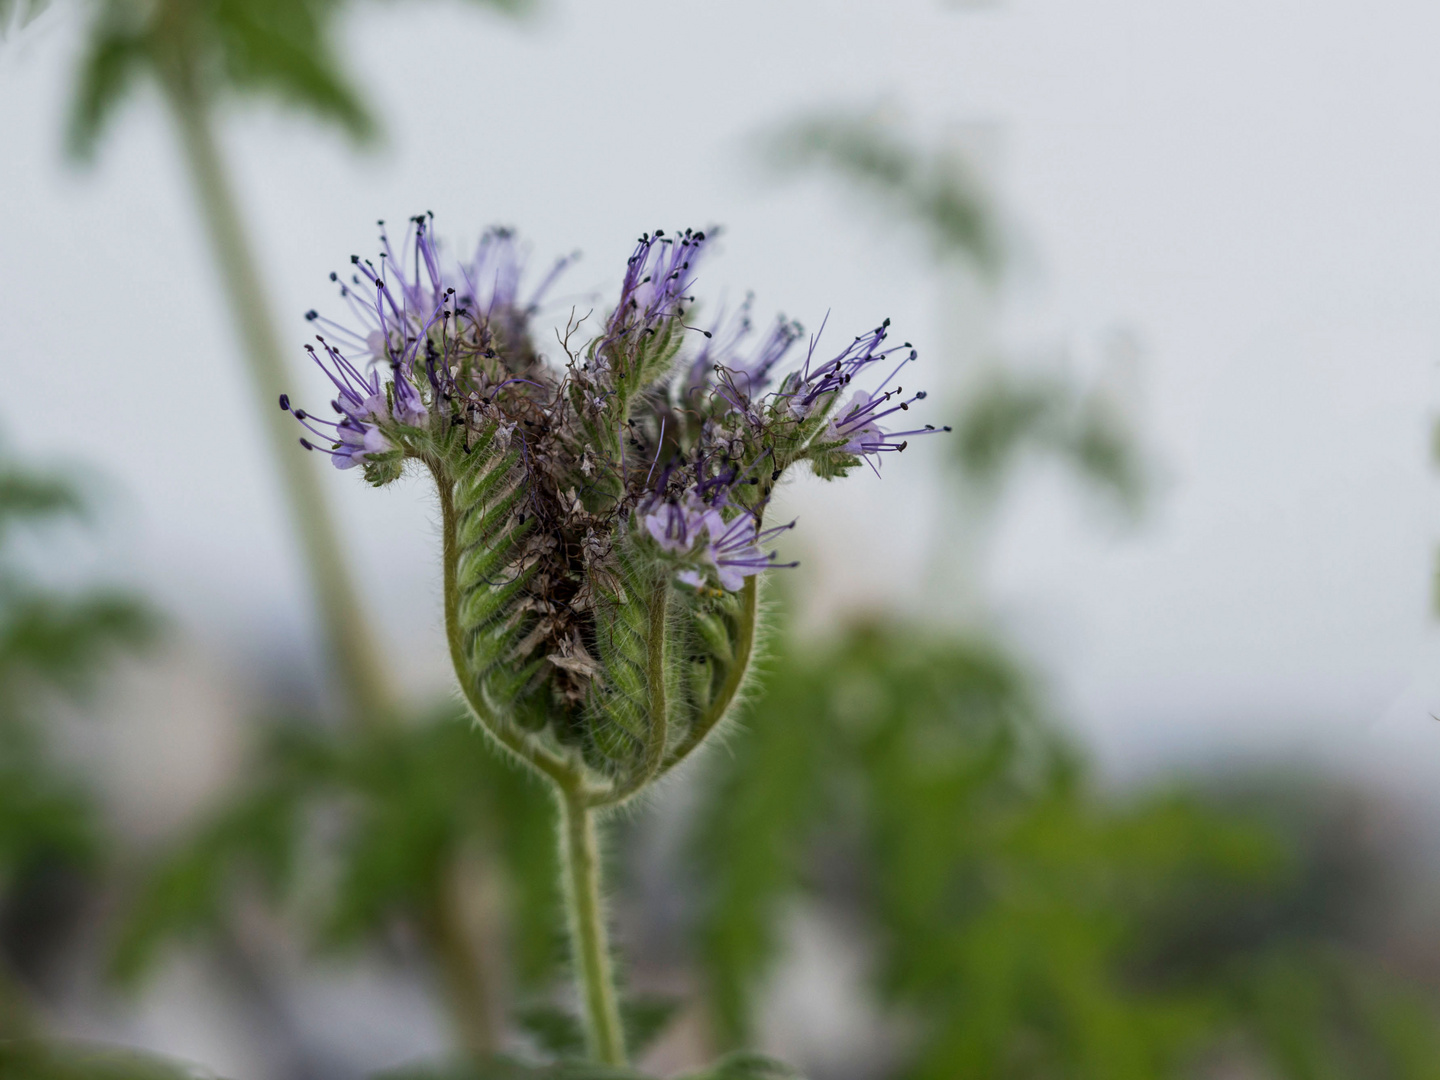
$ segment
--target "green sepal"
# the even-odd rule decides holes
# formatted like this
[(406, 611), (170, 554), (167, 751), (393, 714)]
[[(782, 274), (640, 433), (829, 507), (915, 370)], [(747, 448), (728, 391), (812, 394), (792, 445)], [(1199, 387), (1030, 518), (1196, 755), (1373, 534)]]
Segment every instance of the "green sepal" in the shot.
[(462, 590), (458, 615), (462, 629), (471, 632), (482, 630), (511, 608), (533, 575), (533, 569), (525, 569), (508, 581), (498, 585), (488, 584), (484, 573), (491, 561), (497, 561), (503, 567), (505, 553), (477, 552), (472, 556), (473, 585), (468, 592)]
[(401, 476), (406, 455), (401, 449), (366, 454), (362, 467), (365, 480), (374, 487), (382, 487), (396, 480)]
[(734, 661), (734, 654), (731, 635), (720, 615), (716, 613), (698, 613), (693, 617), (692, 624), (706, 652), (724, 665), (728, 665)]
[(601, 592), (594, 609), (597, 657), (605, 675), (593, 688), (586, 710), (586, 727), (595, 756), (587, 755), (592, 764), (607, 772), (624, 771), (644, 757), (650, 717), (650, 599), (663, 582), (664, 569), (650, 564), (632, 544), (619, 557), (626, 588), (624, 602), (613, 594)]

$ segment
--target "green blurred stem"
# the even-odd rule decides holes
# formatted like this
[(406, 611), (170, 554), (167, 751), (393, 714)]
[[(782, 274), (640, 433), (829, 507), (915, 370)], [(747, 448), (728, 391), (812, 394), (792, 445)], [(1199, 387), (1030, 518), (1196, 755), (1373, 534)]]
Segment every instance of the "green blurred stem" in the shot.
[(378, 650), (345, 563), (330, 509), (312, 462), (297, 446), (298, 430), (293, 418), (278, 407), (279, 396), (291, 388), (277, 334), (214, 135), (208, 103), (189, 78), (171, 71), (165, 77), (166, 96), (176, 119), (184, 154), (235, 323), (243, 340), (255, 391), (272, 440), (294, 524), (299, 533), (319, 607), (330, 655), (342, 688), (357, 716), (369, 724), (388, 716), (393, 706), (391, 689), (382, 672)]
[(567, 896), (577, 980), (586, 1017), (587, 1038), (590, 1055), (601, 1064), (626, 1065), (624, 1038), (614, 985), (601, 891), (601, 871), (594, 812), (581, 791), (572, 786), (557, 785), (561, 799), (561, 843), (565, 866)]
[(0, 966), (0, 1042), (36, 1037), (40, 1032), (33, 1004), (29, 994), (18, 980), (12, 977), (8, 967)]
[(486, 962), (484, 934), (476, 929), (466, 917), (465, 892), (474, 883), (466, 879), (463, 862), (453, 855), (439, 862), (427, 931), (457, 1034), (466, 1051), (478, 1059), (489, 1056), (499, 1049), (498, 1019), (492, 984), (488, 976), (493, 966)]

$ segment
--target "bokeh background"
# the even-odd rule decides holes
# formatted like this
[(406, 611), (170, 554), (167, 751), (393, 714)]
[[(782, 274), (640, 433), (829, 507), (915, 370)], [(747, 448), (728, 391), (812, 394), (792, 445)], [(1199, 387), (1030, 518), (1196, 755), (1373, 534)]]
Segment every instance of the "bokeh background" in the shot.
[[(375, 222), (433, 210), (439, 232), (463, 250), (491, 223), (517, 226), (540, 262), (579, 250), (552, 315), (596, 305), (643, 229), (724, 226), (701, 294), (792, 316), (838, 343), (885, 317), (919, 347), (932, 411), (958, 428), (841, 485), (795, 481), (778, 512), (797, 515), (764, 688), (723, 749), (614, 828), (615, 916), (636, 992), (681, 1000), (645, 1060), (659, 1074), (684, 1071), (730, 1043), (761, 1046), (819, 1077), (1439, 1076), (1440, 654), (1432, 621), (1434, 368), (1440, 352), (1440, 93), (1432, 58), (1440, 14), (1420, 3), (861, 2), (545, 2), (516, 14), (478, 4), (398, 1), (344, 6), (330, 27), (335, 54), (379, 128), (370, 143), (264, 95), (220, 100), (216, 129), (289, 358), (297, 400), (321, 400), (323, 376), (303, 363), (307, 308), (338, 308), (327, 274), (377, 247)], [(141, 79), (82, 164), (64, 146), (91, 6), (14, 9), (0, 49), (0, 348), (6, 619), (6, 771), (56, 783), (6, 819), (0, 918), (9, 1010), (45, 1035), (135, 1046), (241, 1078), (356, 1077), (456, 1053), (456, 1009), (408, 883), (435, 870), (402, 862), (431, 842), (451, 854), (512, 1050), (544, 1042), (535, 1002), (563, 1003), (563, 951), (545, 937), (545, 805), (479, 760), (454, 774), (453, 719), (414, 720), (389, 748), (350, 742), (266, 432), (162, 94)], [(377, 492), (326, 468), (345, 553), (405, 704), (418, 718), (453, 711), (440, 626), (434, 504), (418, 481)]]

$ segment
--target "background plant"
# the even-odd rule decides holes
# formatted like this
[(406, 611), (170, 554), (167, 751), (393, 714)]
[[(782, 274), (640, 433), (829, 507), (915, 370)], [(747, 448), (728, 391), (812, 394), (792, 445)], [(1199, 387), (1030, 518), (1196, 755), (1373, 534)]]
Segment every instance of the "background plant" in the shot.
[(148, 642), (157, 630), (156, 615), (132, 594), (115, 586), (48, 583), (34, 569), (47, 545), (70, 540), (89, 513), (75, 482), (59, 473), (26, 468), (7, 451), (0, 458), (0, 905), (14, 945), (0, 968), (0, 1035), (10, 1039), (35, 1034), (34, 994), (48, 956), (47, 949), (108, 860), (109, 832), (84, 775), (57, 755), (52, 725), (60, 706), (91, 703), (111, 660)]

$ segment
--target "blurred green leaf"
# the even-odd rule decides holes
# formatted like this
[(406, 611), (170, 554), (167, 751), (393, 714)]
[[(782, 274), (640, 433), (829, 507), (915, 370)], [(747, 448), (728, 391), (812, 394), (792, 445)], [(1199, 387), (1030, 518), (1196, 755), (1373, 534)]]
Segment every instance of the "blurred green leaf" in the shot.
[[(83, 518), (85, 508), (71, 483), (0, 457), (0, 897), (10, 918), (44, 894), (45, 883), (63, 879), (84, 882), (107, 853), (105, 830), (83, 778), (61, 765), (52, 752), (49, 728), (59, 698), (90, 699), (108, 662), (120, 652), (136, 649), (154, 637), (159, 622), (153, 611), (130, 594), (103, 588), (63, 590), (44, 587), (14, 542), (18, 529), (28, 526), (51, 528)], [(0, 978), (0, 1038), (31, 1033), (23, 985), (8, 978), (45, 952), (44, 942), (35, 943), (36, 925), (29, 925), (18, 947), (29, 959), (6, 958), (15, 970)], [(39, 1062), (50, 1050), (25, 1043), (0, 1062), (0, 1076), (20, 1075), (23, 1062)], [(65, 915), (46, 902), (37, 911), (45, 929), (65, 923)], [(55, 1069), (70, 1060), (57, 1050)]]
[(138, 9), (112, 2), (96, 4), (96, 15), (89, 29), (87, 43), (79, 65), (66, 133), (66, 147), (75, 159), (87, 160), (92, 157), (105, 128), (152, 61), (151, 44), (138, 17)]
[(372, 1080), (651, 1080), (642, 1074), (629, 1069), (572, 1061), (553, 1063), (526, 1063), (513, 1058), (498, 1055), (479, 1061), (472, 1060), (441, 1065), (412, 1066), (376, 1075)]
[(72, 484), (58, 477), (44, 475), (10, 466), (0, 471), (0, 539), (4, 539), (10, 528), (19, 521), (29, 524), (66, 516), (79, 517), (83, 512), (83, 505)]
[[(66, 145), (79, 160), (91, 157), (108, 123), (142, 76), (155, 77), (167, 93), (207, 105), (227, 95), (262, 95), (335, 124), (359, 142), (372, 138), (378, 128), (368, 106), (343, 68), (334, 45), (334, 24), (346, 8), (345, 0), (153, 0), (92, 0), (93, 13), (86, 47), (77, 74)], [(486, 6), (517, 17), (534, 7), (528, 0), (478, 0)]]
[[(1329, 804), (1265, 781), (1259, 801), (1240, 790), (1171, 789), (1123, 799), (1094, 792), (1082, 762), (1044, 719), (1025, 674), (991, 645), (897, 627), (857, 627), (826, 649), (780, 655), (772, 694), (758, 700), (724, 756), (716, 754), (693, 834), (701, 897), (721, 899), (702, 911), (697, 935), (710, 983), (717, 1030), (743, 1041), (753, 989), (778, 951), (777, 922), (786, 897), (803, 893), (846, 909), (875, 949), (874, 990), (909, 1032), (895, 1076), (914, 1078), (1159, 1080), (1181, 1074), (1202, 1054), (1237, 1038), (1247, 1062), (1285, 1078), (1429, 1080), (1440, 1066), (1440, 1012), (1436, 1000), (1336, 943), (1346, 940), (1346, 913), (1361, 903), (1377, 872)], [(815, 864), (821, 857), (853, 863), (844, 870)]]
[(562, 1059), (584, 1056), (586, 1042), (582, 1022), (573, 1012), (549, 1003), (541, 1003), (523, 1007), (515, 1011), (514, 1018), (521, 1031), (530, 1037), (541, 1052)]
[[(383, 937), (397, 918), (428, 926), (452, 868), (468, 848), (495, 859), (506, 877), (512, 965), (522, 987), (536, 987), (554, 974), (564, 953), (551, 796), (539, 782), (499, 756), (482, 734), (449, 708), (419, 723), (358, 731), (329, 732), (297, 724), (276, 727), (265, 742), (247, 783), (200, 828), (151, 869), (125, 919), (113, 963), (116, 975), (131, 982), (153, 966), (165, 941), (211, 932), (219, 925), (247, 875), (257, 878), (277, 904), (309, 889), (305, 913), (317, 945), (349, 946)], [(316, 897), (310, 858), (300, 867), (294, 860), (320, 808), (329, 808), (341, 827), (328, 830), (324, 844), (327, 887)]]
[(19, 1040), (0, 1042), (0, 1080), (200, 1080), (213, 1074), (124, 1048), (102, 1046), (97, 1044), (73, 1044)]
[(160, 625), (155, 613), (128, 594), (99, 589), (83, 597), (62, 599), (46, 595), (28, 595), (5, 604), (0, 629), (0, 681), (40, 679), (50, 688), (80, 695), (93, 688), (98, 666), (117, 649), (132, 649), (154, 639)]
[(975, 176), (958, 152), (928, 153), (902, 138), (893, 117), (838, 111), (808, 117), (781, 127), (761, 139), (761, 159), (780, 175), (821, 172), (844, 179), (871, 196), (898, 219), (918, 228), (939, 259), (964, 259), (991, 275), (998, 270), (1003, 256), (994, 211)]
[[(413, 1066), (377, 1075), (372, 1080), (652, 1080), (643, 1074), (627, 1068), (618, 1068), (577, 1061), (542, 1063), (528, 1063), (504, 1056), (495, 1056), (481, 1061), (467, 1061), (438, 1066), (432, 1065)], [(697, 1073), (687, 1074), (679, 1080), (799, 1080), (800, 1074), (782, 1063), (761, 1055), (741, 1052), (726, 1056), (710, 1067)]]
[(5, 35), (11, 28), (21, 29), (25, 27), (49, 7), (50, 0), (0, 0), (0, 41)]
[(233, 894), (247, 872), (257, 877), (272, 898), (282, 894), (293, 878), (302, 792), (295, 784), (279, 780), (257, 786), (214, 816), (199, 832), (155, 867), (128, 911), (111, 958), (111, 973), (124, 984), (134, 984), (144, 977), (158, 961), (161, 946), (173, 938), (191, 938), (222, 926)]
[(746, 1052), (736, 1052), (723, 1058), (711, 1067), (699, 1073), (691, 1074), (681, 1080), (799, 1080), (801, 1074), (782, 1062), (762, 1055)]
[(374, 122), (339, 68), (331, 46), (330, 24), (343, 5), (337, 0), (161, 0), (143, 5), (130, 0), (94, 0), (89, 40), (78, 71), (68, 134), (69, 149), (79, 158), (89, 158), (109, 121), (141, 75), (156, 77), (166, 92), (188, 101), (210, 102), (225, 94), (263, 94), (337, 124), (358, 140), (373, 135)]
[[(548, 1003), (538, 1003), (515, 1010), (515, 1019), (520, 1028), (533, 1039), (538, 1049), (559, 1059), (583, 1057), (585, 1049), (585, 1033), (580, 1019), (570, 1011)], [(640, 1057), (664, 1031), (679, 1011), (680, 1002), (668, 996), (625, 996), (620, 1003), (621, 1019), (625, 1032), (626, 1045), (631, 1056)]]
[(811, 705), (812, 682), (787, 668), (785, 678), (776, 678), (728, 737), (725, 750), (711, 754), (707, 762), (707, 787), (693, 827), (689, 858), (700, 883), (699, 943), (718, 1038), (726, 1045), (740, 1045), (748, 1037), (752, 991), (777, 950), (777, 924), (782, 903), (801, 886), (805, 843), (825, 805), (822, 797), (833, 754), (822, 715)]
[(1145, 472), (1133, 438), (1118, 409), (1097, 390), (1086, 391), (1069, 380), (1056, 376), (1019, 374), (998, 369), (977, 387), (963, 406), (956, 428), (956, 453), (964, 472), (973, 481), (994, 490), (1026, 451), (1040, 450), (1069, 461), (1084, 480), (1109, 493), (1120, 505), (1132, 511), (1138, 509), (1146, 490)]

